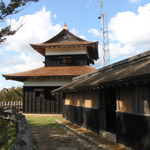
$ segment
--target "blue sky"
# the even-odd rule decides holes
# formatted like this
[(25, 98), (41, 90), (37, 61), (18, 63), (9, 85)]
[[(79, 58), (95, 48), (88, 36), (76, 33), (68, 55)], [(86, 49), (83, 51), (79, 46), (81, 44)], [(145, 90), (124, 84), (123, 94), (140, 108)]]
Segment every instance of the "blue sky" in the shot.
[[(100, 2), (97, 0), (57, 0), (53, 1), (47, 0), (39, 0), (39, 3), (32, 3), (25, 9), (19, 13), (15, 15), (9, 16), (5, 22), (0, 22), (0, 28), (1, 28), (10, 23), (13, 29), (17, 28), (21, 23), (25, 23), (23, 27), (13, 36), (8, 37), (6, 42), (0, 48), (0, 74), (7, 74), (29, 70), (43, 66), (44, 57), (39, 54), (32, 49), (29, 44), (32, 43), (32, 44), (44, 42), (57, 34), (62, 30), (64, 23), (66, 23), (70, 31), (80, 37), (85, 39), (89, 41), (99, 41), (99, 54), (100, 59), (95, 63), (94, 67), (100, 68), (102, 64), (101, 55), (101, 20), (97, 19), (101, 11), (100, 6)], [(109, 35), (110, 61), (111, 65), (113, 63), (129, 57), (145, 51), (150, 50), (150, 4), (149, 0), (104, 0), (103, 13), (107, 13), (108, 19)], [(13, 86), (22, 86), (22, 83), (9, 80), (7, 81), (0, 75), (0, 90), (5, 87), (6, 88)], [(9, 0), (4, 1), (9, 2)]]

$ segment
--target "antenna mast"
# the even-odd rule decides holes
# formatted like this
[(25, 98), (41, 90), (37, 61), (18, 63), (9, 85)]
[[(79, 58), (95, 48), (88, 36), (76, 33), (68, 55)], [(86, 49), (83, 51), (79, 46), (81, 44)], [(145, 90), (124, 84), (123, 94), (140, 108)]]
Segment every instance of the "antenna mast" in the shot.
[(109, 43), (108, 30), (108, 24), (107, 17), (107, 13), (103, 14), (102, 9), (103, 5), (103, 1), (101, 0), (100, 0), (101, 14), (101, 16), (97, 18), (102, 20), (102, 29), (101, 27), (102, 33), (102, 45), (103, 59), (103, 65), (102, 63), (103, 67), (109, 65), (110, 63), (109, 47)]

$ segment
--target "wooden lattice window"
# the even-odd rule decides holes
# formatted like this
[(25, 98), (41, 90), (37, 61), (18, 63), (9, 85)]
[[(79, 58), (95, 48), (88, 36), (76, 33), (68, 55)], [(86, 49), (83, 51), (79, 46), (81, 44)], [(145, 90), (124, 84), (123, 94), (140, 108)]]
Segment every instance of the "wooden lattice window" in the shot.
[(44, 97), (44, 91), (36, 91), (36, 97)]
[(62, 57), (58, 58), (60, 59), (60, 64), (64, 65), (69, 64), (71, 64), (71, 58), (69, 57)]

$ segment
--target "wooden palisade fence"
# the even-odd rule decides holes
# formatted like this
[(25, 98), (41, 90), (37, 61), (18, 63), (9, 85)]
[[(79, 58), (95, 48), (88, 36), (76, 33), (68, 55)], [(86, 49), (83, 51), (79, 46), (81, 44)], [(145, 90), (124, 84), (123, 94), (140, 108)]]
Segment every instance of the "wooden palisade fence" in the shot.
[(9, 107), (14, 106), (19, 110), (23, 110), (23, 102), (18, 101), (14, 101), (2, 102), (0, 100), (0, 107), (4, 107), (8, 106)]

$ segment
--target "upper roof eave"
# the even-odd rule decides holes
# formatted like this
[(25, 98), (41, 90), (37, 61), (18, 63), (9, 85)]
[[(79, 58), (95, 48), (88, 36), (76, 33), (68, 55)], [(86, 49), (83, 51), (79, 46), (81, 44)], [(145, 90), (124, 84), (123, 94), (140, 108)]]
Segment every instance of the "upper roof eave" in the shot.
[(91, 48), (95, 51), (96, 55), (95, 53), (96, 57), (97, 60), (98, 58), (98, 41), (91, 42), (87, 41), (79, 42), (81, 41), (72, 41), (70, 42), (62, 42), (48, 43), (31, 44), (30, 44), (33, 49), (34, 49), (42, 55), (45, 56), (45, 48), (47, 47), (51, 48), (49, 47), (57, 47), (61, 48), (59, 47), (74, 46), (84, 46), (89, 47), (90, 45), (90, 47), (94, 46), (94, 48)]

